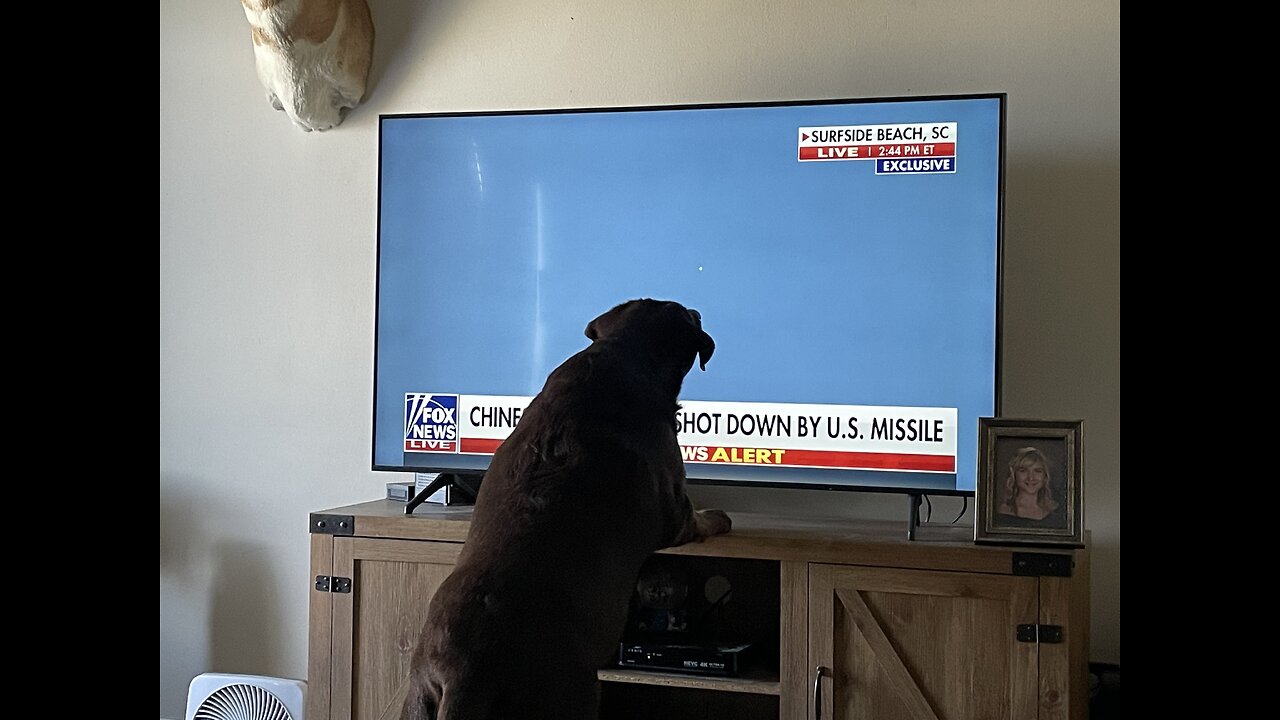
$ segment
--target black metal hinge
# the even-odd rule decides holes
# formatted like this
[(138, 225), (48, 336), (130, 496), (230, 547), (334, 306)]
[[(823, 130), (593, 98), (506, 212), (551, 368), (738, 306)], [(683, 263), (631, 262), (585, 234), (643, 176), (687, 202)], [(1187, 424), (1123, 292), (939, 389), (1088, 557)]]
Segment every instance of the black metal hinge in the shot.
[(313, 513), (310, 516), (310, 532), (314, 534), (325, 534), (345, 536), (354, 535), (354, 517), (349, 515), (336, 515)]
[(1063, 642), (1063, 628), (1059, 625), (1018, 624), (1016, 628), (1016, 639), (1020, 642), (1033, 643), (1058, 644)]
[(322, 575), (318, 575), (315, 579), (315, 590), (322, 592), (330, 592), (347, 593), (351, 592), (352, 579), (343, 577), (334, 577)]
[(1036, 553), (1014, 552), (1012, 556), (1012, 567), (1011, 571), (1013, 575), (1028, 576), (1071, 577), (1073, 565), (1072, 555), (1048, 553)]

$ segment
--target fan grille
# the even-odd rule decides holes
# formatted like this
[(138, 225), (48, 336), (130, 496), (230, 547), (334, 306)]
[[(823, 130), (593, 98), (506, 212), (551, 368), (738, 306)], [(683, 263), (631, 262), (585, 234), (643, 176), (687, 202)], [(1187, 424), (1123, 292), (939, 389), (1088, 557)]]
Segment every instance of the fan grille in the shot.
[(195, 720), (293, 720), (292, 716), (285, 705), (272, 693), (260, 687), (246, 684), (231, 684), (220, 688), (203, 701), (193, 716)]

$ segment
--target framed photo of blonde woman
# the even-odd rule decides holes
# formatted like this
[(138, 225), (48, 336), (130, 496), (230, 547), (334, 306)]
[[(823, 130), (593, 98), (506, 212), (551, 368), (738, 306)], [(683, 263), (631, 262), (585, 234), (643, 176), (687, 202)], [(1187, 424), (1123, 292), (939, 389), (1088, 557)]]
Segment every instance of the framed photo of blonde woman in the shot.
[(979, 418), (979, 463), (976, 494), (975, 543), (1008, 544), (1083, 546), (1083, 453), (1082, 420)]

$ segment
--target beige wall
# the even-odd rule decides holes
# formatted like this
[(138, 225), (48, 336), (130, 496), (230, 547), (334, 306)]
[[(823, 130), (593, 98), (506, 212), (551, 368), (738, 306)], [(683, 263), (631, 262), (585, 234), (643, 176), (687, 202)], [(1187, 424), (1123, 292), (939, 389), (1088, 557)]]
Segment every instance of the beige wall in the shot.
[[(1003, 91), (1009, 93), (1007, 186), (1004, 391), (1006, 416), (1085, 418), (1087, 522), (1095, 543), (1091, 658), (1112, 663), (1120, 660), (1120, 36), (1118, 0), (800, 1), (651, 0), (645, 3), (610, 0), (372, 0), (378, 35), (370, 96), (339, 128), (326, 134), (304, 134), (268, 106), (255, 74), (248, 26), (238, 2), (166, 1), (160, 11), (160, 714), (181, 717), (189, 679), (206, 670), (305, 677), (309, 511), (380, 497), (388, 476), (368, 471), (375, 246), (377, 115), (381, 113), (742, 101)], [(851, 517), (903, 517), (907, 501), (897, 496), (697, 488), (695, 500), (739, 510), (840, 513)], [(955, 499), (941, 499), (934, 518), (955, 513)]]

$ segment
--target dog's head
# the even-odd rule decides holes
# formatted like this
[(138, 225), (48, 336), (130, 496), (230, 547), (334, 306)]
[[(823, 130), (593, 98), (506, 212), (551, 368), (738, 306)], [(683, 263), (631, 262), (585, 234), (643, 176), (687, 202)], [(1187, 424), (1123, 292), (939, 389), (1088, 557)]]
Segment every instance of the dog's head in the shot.
[(715, 348), (714, 340), (702, 329), (700, 313), (677, 302), (656, 300), (645, 298), (621, 303), (593, 320), (586, 326), (585, 335), (593, 341), (616, 338), (642, 342), (649, 346), (651, 352), (670, 361), (681, 368), (681, 376), (690, 369), (696, 356), (703, 371)]

